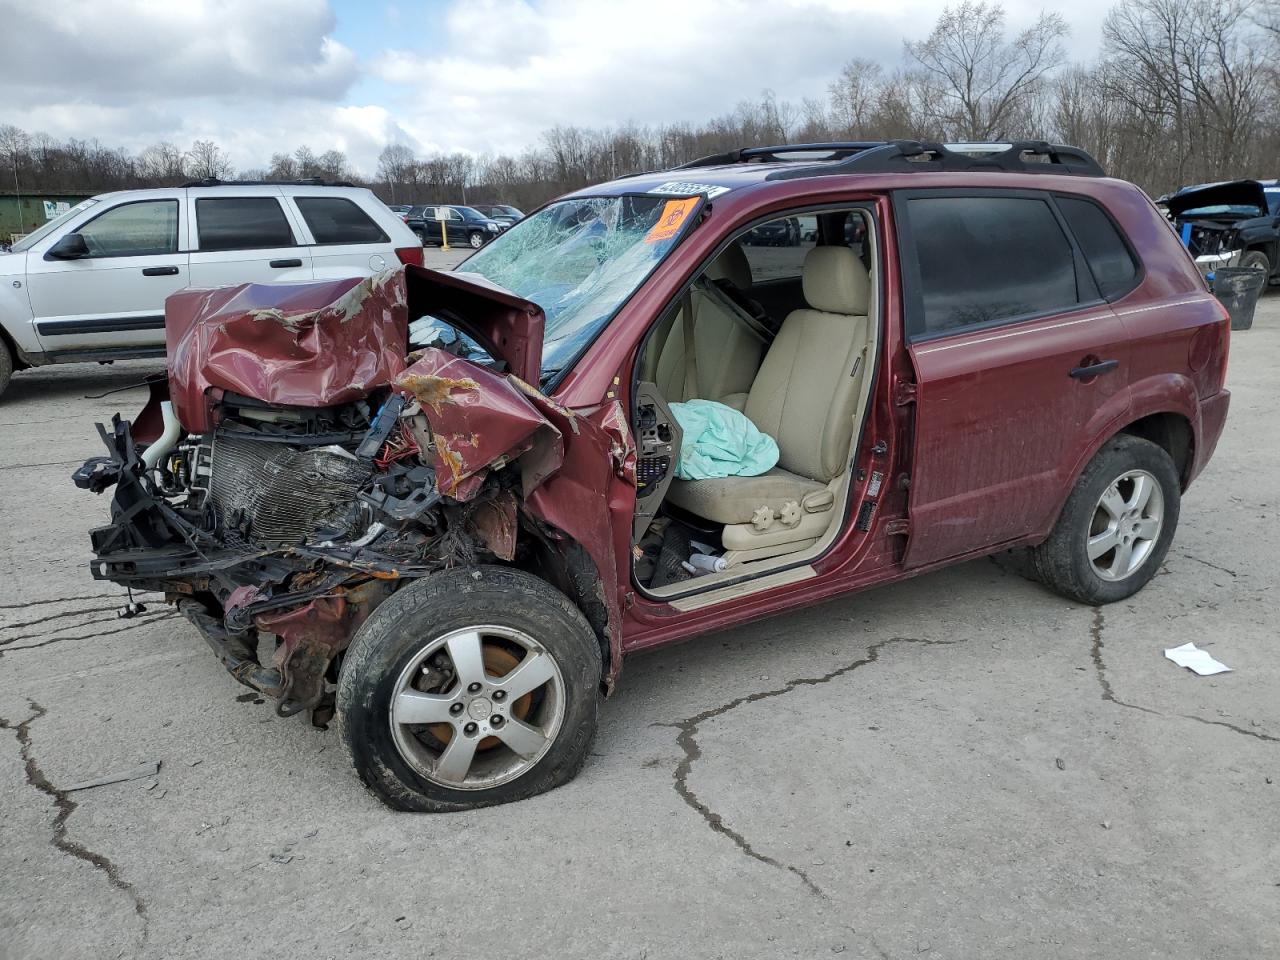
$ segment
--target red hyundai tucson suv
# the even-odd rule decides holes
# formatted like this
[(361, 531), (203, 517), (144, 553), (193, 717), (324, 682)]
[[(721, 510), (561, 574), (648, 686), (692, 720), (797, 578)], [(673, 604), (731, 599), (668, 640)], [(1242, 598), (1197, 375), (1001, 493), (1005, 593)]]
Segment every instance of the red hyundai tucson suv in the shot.
[[(524, 798), (568, 781), (586, 759), (600, 700), (617, 682), (624, 655), (1012, 547), (1028, 547), (1041, 580), (1066, 598), (1092, 605), (1132, 597), (1156, 572), (1174, 537), (1182, 494), (1211, 456), (1227, 415), (1228, 317), (1159, 211), (1135, 185), (1108, 178), (1083, 150), (1037, 142), (959, 148), (903, 141), (754, 147), (585, 189), (543, 206), (447, 274), (411, 265), (364, 280), (181, 291), (166, 303), (169, 368), (139, 418), (100, 428), (109, 454), (86, 462), (75, 480), (96, 493), (114, 486), (111, 523), (92, 531), (92, 577), (166, 595), (240, 682), (275, 699), (279, 714), (335, 715), (358, 775), (390, 806), (447, 811)], [(768, 454), (753, 463), (731, 450), (736, 436)], [(738, 424), (727, 442), (707, 425)]]

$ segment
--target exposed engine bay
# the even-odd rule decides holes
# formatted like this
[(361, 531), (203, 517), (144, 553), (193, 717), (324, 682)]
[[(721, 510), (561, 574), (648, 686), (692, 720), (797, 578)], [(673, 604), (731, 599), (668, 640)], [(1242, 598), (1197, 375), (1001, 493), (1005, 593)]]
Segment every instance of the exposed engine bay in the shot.
[[(133, 424), (118, 417), (98, 428), (109, 455), (88, 460), (74, 475), (76, 485), (99, 494), (114, 487), (110, 524), (91, 531), (93, 578), (164, 594), (195, 626), (236, 680), (275, 699), (281, 716), (311, 710), (316, 723), (328, 720), (341, 653), (366, 617), (403, 583), (453, 566), (487, 562), (538, 568), (557, 555), (559, 575), (607, 634), (610, 604), (594, 568), (607, 559), (608, 537), (590, 537), (590, 525), (607, 530), (602, 491), (599, 516), (586, 509), (577, 525), (525, 500), (567, 463), (565, 433), (572, 433), (580, 451), (560, 482), (573, 483), (584, 470), (604, 474), (590, 483), (604, 490), (612, 463), (626, 468), (629, 437), (619, 411), (601, 410), (598, 422), (561, 408), (507, 371), (520, 360), (487, 334), (495, 316), (509, 333), (542, 322), (534, 304), (466, 289), (466, 282), (416, 268), (406, 297), (406, 273), (397, 269), (364, 281), (183, 292), (167, 304), (170, 376), (152, 378), (152, 400)], [(407, 304), (414, 293), (437, 293), (436, 302), (470, 305), (473, 323), (458, 323), (496, 358), (492, 368), (482, 368), (435, 347), (407, 355)]]

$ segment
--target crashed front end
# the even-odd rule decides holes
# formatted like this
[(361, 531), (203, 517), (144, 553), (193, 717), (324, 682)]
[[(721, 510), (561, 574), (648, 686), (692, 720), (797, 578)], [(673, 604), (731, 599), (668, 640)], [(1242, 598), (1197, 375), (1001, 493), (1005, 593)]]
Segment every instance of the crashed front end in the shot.
[(572, 539), (531, 511), (524, 499), (564, 465), (563, 426), (574, 417), (516, 378), (431, 347), (406, 358), (409, 301), (427, 295), (453, 306), (485, 306), (527, 354), (542, 319), (537, 307), (508, 298), (509, 303), (419, 270), (407, 292), (405, 271), (396, 269), (365, 280), (289, 285), (249, 285), (177, 294), (166, 304), (169, 378), (153, 378), (151, 402), (133, 424), (119, 419), (98, 428), (109, 452), (76, 470), (76, 485), (100, 493), (114, 487), (110, 524), (92, 530), (92, 576), (138, 590), (162, 592), (188, 618), (238, 681), (276, 700), (281, 716), (309, 710), (318, 724), (329, 718), (340, 655), (364, 619), (402, 584), (458, 564), (517, 561), (541, 540)]
[(1161, 199), (1177, 233), (1203, 275), (1209, 278), (1218, 268), (1239, 266), (1247, 247), (1246, 234), (1264, 218), (1268, 208), (1263, 184), (1255, 180), (1241, 180), (1188, 187)]

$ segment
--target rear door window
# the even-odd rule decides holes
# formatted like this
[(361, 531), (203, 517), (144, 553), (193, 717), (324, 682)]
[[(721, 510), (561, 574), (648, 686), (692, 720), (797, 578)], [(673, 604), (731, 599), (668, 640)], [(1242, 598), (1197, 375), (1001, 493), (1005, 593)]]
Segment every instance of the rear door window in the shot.
[(914, 339), (1071, 309), (1080, 303), (1077, 268), (1073, 248), (1046, 198), (1015, 196), (915, 196), (907, 198), (898, 208), (905, 213), (905, 244), (912, 259), (908, 289), (907, 331)]
[(386, 243), (390, 240), (380, 227), (356, 204), (348, 199), (340, 197), (296, 197), (295, 201), (317, 244), (325, 245), (338, 244)]
[(196, 201), (196, 211), (198, 246), (201, 251), (219, 251), (289, 247), (297, 244), (280, 203), (273, 197), (221, 197), (217, 198), (201, 198)]
[(107, 210), (76, 231), (85, 241), (91, 257), (151, 256), (175, 253), (178, 247), (178, 201), (173, 199), (125, 203)]
[(1113, 222), (1099, 206), (1088, 200), (1058, 196), (1056, 201), (1084, 254), (1102, 295), (1109, 300), (1123, 295), (1135, 286), (1138, 270), (1134, 257)]

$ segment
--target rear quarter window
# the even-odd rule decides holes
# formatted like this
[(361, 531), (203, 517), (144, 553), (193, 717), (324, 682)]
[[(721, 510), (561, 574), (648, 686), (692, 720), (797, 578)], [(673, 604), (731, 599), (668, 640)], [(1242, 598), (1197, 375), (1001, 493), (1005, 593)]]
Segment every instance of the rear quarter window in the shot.
[(1116, 226), (1105, 212), (1097, 204), (1084, 199), (1058, 196), (1056, 201), (1086, 258), (1101, 293), (1108, 300), (1117, 299), (1137, 285), (1138, 265)]
[(317, 244), (341, 244), (386, 243), (390, 240), (383, 230), (353, 201), (340, 197), (296, 197), (295, 201)]

